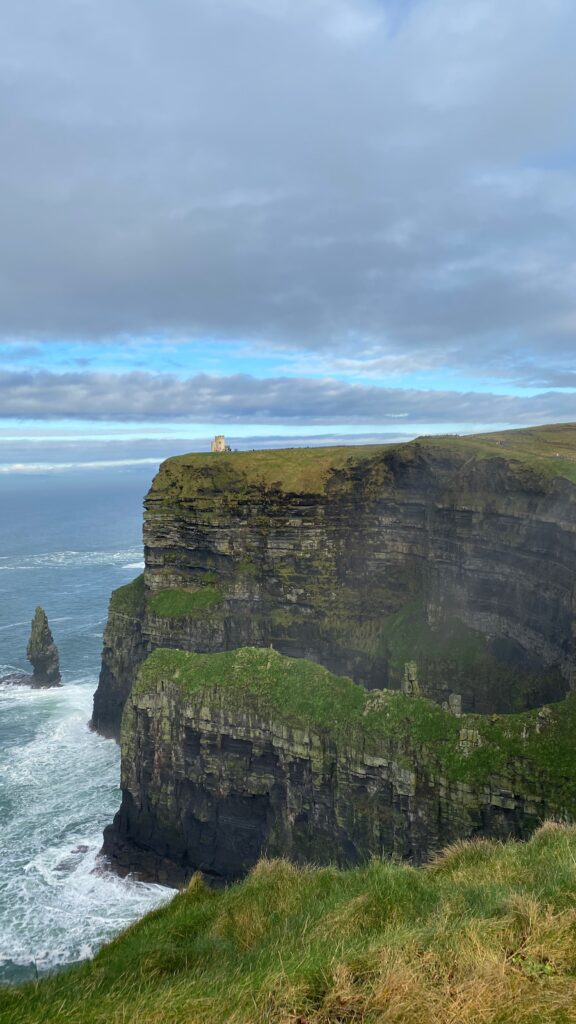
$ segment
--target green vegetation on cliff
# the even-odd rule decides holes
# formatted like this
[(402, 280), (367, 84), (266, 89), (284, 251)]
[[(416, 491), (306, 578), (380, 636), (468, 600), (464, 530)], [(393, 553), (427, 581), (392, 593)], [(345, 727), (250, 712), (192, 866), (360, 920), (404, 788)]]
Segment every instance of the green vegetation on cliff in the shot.
[(248, 487), (255, 486), (286, 492), (320, 494), (324, 492), (327, 481), (336, 469), (348, 468), (374, 457), (385, 450), (385, 445), (352, 446), (278, 449), (263, 451), (210, 454), (193, 453), (174, 457), (162, 464), (153, 486), (156, 495), (177, 490), (181, 498), (193, 497), (199, 492), (229, 491), (231, 495), (237, 494)]
[(0, 990), (0, 1018), (4, 1024), (200, 1024), (474, 1024), (573, 1024), (576, 1004), (576, 827), (547, 824), (528, 843), (458, 842), (423, 870), (379, 860), (359, 870), (297, 869), (283, 861), (260, 862), (245, 881), (219, 892), (205, 888), (197, 878), (169, 904), (143, 919), (102, 950), (95, 959), (58, 976), (19, 988)]
[(413, 661), (417, 666), (419, 681), (424, 683), (426, 688), (441, 690), (448, 683), (451, 690), (457, 693), (474, 677), (478, 689), (491, 706), (497, 704), (499, 689), (507, 694), (509, 711), (521, 711), (526, 705), (526, 698), (529, 694), (531, 705), (539, 702), (530, 695), (547, 692), (550, 699), (562, 692), (562, 682), (556, 669), (533, 670), (525, 661), (517, 664), (499, 660), (492, 651), (488, 637), (468, 627), (455, 616), (444, 613), (442, 620), (433, 626), (428, 621), (423, 600), (406, 602), (400, 611), (381, 620), (375, 642), (376, 654), (387, 661), (389, 685), (399, 688), (403, 680), (406, 664)]
[(530, 773), (540, 775), (553, 801), (576, 816), (576, 769), (574, 763), (574, 736), (576, 732), (576, 693), (556, 705), (512, 715), (466, 715), (457, 717), (433, 702), (394, 691), (367, 691), (345, 677), (336, 677), (321, 666), (305, 660), (285, 657), (271, 649), (248, 648), (215, 654), (199, 654), (169, 649), (156, 649), (141, 666), (134, 693), (136, 699), (163, 682), (176, 683), (186, 694), (208, 700), (215, 692), (231, 707), (250, 710), (283, 726), (322, 731), (344, 749), (384, 757), (393, 747), (396, 759), (412, 768), (414, 754), (425, 752), (430, 771), (453, 781), (477, 785), (488, 784), (491, 779), (513, 775), (523, 763), (530, 766)]
[(169, 589), (160, 591), (152, 595), (148, 601), (148, 608), (152, 613), (161, 617), (172, 618), (182, 618), (195, 615), (222, 603), (222, 594), (218, 589), (211, 587), (204, 587), (197, 590), (191, 591), (180, 589)]
[(576, 423), (546, 425), (541, 427), (519, 429), (476, 435), (461, 439), (476, 447), (485, 456), (498, 455), (509, 460), (517, 460), (547, 474), (564, 477), (576, 484)]
[(560, 424), (542, 427), (466, 436), (451, 435), (424, 437), (400, 444), (278, 449), (267, 451), (223, 453), (193, 453), (172, 457), (162, 464), (154, 482), (153, 491), (156, 498), (190, 499), (219, 492), (227, 493), (231, 499), (254, 487), (289, 493), (325, 494), (327, 486), (339, 471), (353, 472), (355, 468), (388, 454), (392, 457), (397, 453), (407, 459), (418, 453), (444, 457), (451, 455), (461, 458), (498, 458), (544, 476), (562, 476), (576, 483), (576, 424)]
[[(130, 583), (113, 591), (110, 601), (110, 612), (128, 616), (142, 616), (147, 609), (154, 615), (169, 618), (181, 618), (196, 615), (221, 603), (222, 597), (220, 590), (211, 586), (204, 586), (196, 590), (188, 590), (173, 588), (159, 591), (147, 598), (143, 573)], [(213, 583), (218, 577), (213, 573), (204, 573), (204, 580), (208, 583)]]
[(367, 692), (344, 677), (336, 677), (319, 665), (305, 660), (288, 658), (269, 648), (244, 648), (238, 650), (212, 654), (198, 654), (179, 650), (159, 649), (153, 652), (141, 666), (134, 693), (140, 695), (160, 681), (175, 681), (188, 694), (203, 694), (218, 689), (226, 694), (226, 699), (238, 706), (252, 706), (262, 713), (296, 726), (328, 728), (336, 734), (344, 736), (361, 721)]
[(431, 454), (437, 453), (452, 454), (467, 453), (470, 457), (481, 460), (496, 458), (504, 460), (522, 477), (529, 482), (525, 475), (527, 470), (539, 476), (544, 484), (546, 478), (563, 477), (576, 484), (576, 424), (568, 423), (466, 436), (446, 435), (420, 437), (404, 446), (419, 445)]
[(110, 612), (132, 616), (140, 615), (144, 609), (145, 596), (144, 581), (144, 576), (142, 573), (130, 583), (117, 589), (112, 593), (110, 601)]

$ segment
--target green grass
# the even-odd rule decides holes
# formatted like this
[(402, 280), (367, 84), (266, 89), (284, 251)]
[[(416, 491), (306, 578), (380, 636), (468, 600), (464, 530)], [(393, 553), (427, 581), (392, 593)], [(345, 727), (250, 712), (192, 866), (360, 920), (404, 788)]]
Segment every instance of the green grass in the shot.
[(546, 825), (527, 843), (459, 842), (424, 870), (378, 860), (359, 870), (297, 869), (283, 861), (261, 862), (245, 881), (219, 893), (205, 888), (197, 879), (169, 904), (145, 918), (99, 952), (94, 960), (55, 977), (15, 989), (0, 989), (1, 1024), (383, 1024), (571, 1024), (576, 1018), (576, 827)]
[(138, 615), (143, 611), (145, 599), (144, 576), (142, 573), (130, 583), (113, 591), (110, 601), (110, 612), (128, 615)]
[(521, 471), (522, 467), (531, 470), (545, 480), (554, 477), (563, 477), (576, 484), (576, 423), (566, 423), (459, 437), (454, 435), (434, 436), (417, 438), (415, 443), (421, 444), (432, 452), (439, 451), (446, 453), (469, 452), (472, 459), (498, 458), (507, 461)]
[(286, 658), (271, 648), (243, 648), (238, 650), (212, 654), (199, 654), (177, 650), (157, 649), (142, 664), (134, 691), (136, 695), (156, 686), (159, 681), (176, 681), (186, 693), (203, 695), (217, 688), (226, 693), (227, 700), (256, 706), (264, 713), (278, 717), (297, 726), (315, 725), (333, 730), (335, 734), (345, 735), (351, 726), (358, 725), (362, 720), (366, 691), (345, 677), (336, 677), (321, 666), (303, 659)]
[[(174, 457), (162, 464), (153, 484), (154, 496), (174, 500), (210, 499), (215, 493), (224, 494), (229, 505), (241, 502), (252, 488), (289, 493), (326, 494), (331, 487), (338, 490), (341, 480), (361, 464), (372, 463), (377, 467), (387, 456), (408, 458), (425, 453), (431, 458), (453, 456), (462, 464), (468, 460), (498, 459), (507, 461), (518, 474), (530, 472), (544, 483), (554, 477), (563, 477), (576, 484), (576, 424), (561, 424), (541, 427), (468, 436), (448, 435), (424, 437), (402, 444), (280, 449), (279, 450), (208, 454), (193, 453)], [(377, 471), (375, 480), (381, 486), (383, 481)]]
[(204, 587), (198, 590), (190, 591), (176, 588), (163, 590), (152, 595), (148, 601), (148, 608), (152, 613), (161, 617), (172, 618), (182, 618), (197, 615), (220, 604), (223, 598), (221, 592), (213, 587)]
[(243, 491), (252, 486), (260, 486), (285, 492), (324, 493), (328, 481), (337, 470), (352, 467), (357, 463), (376, 457), (388, 446), (368, 445), (364, 446), (352, 446), (280, 449), (265, 451), (202, 454), (194, 453), (174, 457), (163, 463), (154, 483), (154, 494), (177, 489), (182, 497), (193, 497), (199, 492), (229, 491), (231, 495)]
[[(576, 763), (574, 759), (574, 736), (576, 732), (576, 693), (545, 709), (510, 715), (467, 715), (456, 717), (433, 702), (394, 691), (367, 691), (345, 677), (337, 677), (315, 663), (286, 657), (271, 649), (248, 648), (215, 654), (200, 654), (168, 649), (156, 649), (141, 666), (134, 693), (136, 698), (163, 683), (174, 682), (187, 694), (208, 703), (214, 693), (230, 707), (251, 709), (260, 715), (293, 727), (324, 731), (344, 750), (384, 757), (392, 755), (410, 767), (416, 757), (425, 760), (431, 774), (474, 785), (488, 784), (496, 775), (515, 775), (519, 762), (528, 766), (530, 777), (540, 778), (551, 803), (576, 815)], [(475, 733), (477, 745), (462, 742), (461, 730)]]

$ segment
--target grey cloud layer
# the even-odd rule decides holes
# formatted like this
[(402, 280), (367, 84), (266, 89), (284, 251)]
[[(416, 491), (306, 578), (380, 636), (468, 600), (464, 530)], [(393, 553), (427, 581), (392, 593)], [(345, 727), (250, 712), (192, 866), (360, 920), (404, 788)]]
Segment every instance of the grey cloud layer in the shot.
[(363, 337), (386, 353), (433, 352), (457, 365), (506, 362), (506, 349), (528, 358), (566, 359), (573, 350), (575, 329), (576, 223), (574, 153), (568, 150), (576, 92), (576, 4), (569, 0), (424, 0), (411, 4), (380, 0), (153, 0), (3, 0), (0, 62), (2, 157), (0, 168), (0, 337), (80, 337), (148, 333), (268, 338), (301, 347), (355, 348)]
[(524, 424), (576, 418), (574, 395), (552, 392), (524, 398), (487, 394), (412, 390), (352, 385), (339, 382), (289, 378), (259, 379), (241, 374), (225, 377), (215, 377), (203, 374), (184, 380), (172, 376), (143, 373), (111, 374), (86, 372), (62, 374), (0, 372), (0, 416), (45, 419), (63, 418), (135, 421), (167, 420), (203, 423), (241, 424), (245, 423), (310, 425), (361, 424), (401, 428), (405, 423)]

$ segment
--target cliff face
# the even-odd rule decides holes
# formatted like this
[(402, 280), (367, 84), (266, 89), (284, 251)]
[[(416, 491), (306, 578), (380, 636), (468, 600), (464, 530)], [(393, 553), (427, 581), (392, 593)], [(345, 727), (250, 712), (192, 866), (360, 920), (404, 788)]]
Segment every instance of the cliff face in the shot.
[(456, 838), (474, 834), (526, 838), (546, 816), (571, 818), (575, 811), (572, 739), (576, 707), (574, 696), (556, 706), (505, 718), (456, 717), (425, 700), (391, 692), (372, 695), (344, 679), (337, 679), (318, 666), (286, 659), (272, 651), (246, 649), (213, 657), (158, 650), (142, 667), (140, 680), (128, 699), (122, 730), (122, 805), (113, 825), (106, 830), (104, 850), (118, 869), (170, 884), (181, 884), (197, 869), (223, 880), (240, 877), (263, 855), (289, 857), (292, 861), (349, 865), (365, 862), (372, 856), (395, 855), (419, 863)]
[(174, 458), (162, 466), (147, 497), (144, 529), (146, 570), (136, 600), (125, 587), (127, 608), (119, 612), (113, 599), (106, 636), (102, 674), (95, 702), (94, 726), (118, 736), (121, 710), (143, 657), (158, 646), (215, 653), (247, 645), (270, 646), (287, 655), (311, 659), (370, 688), (402, 687), (408, 666), (419, 691), (440, 702), (459, 701), (465, 711), (495, 712), (518, 710), (561, 698), (573, 683), (576, 556), (576, 430), (568, 426), (547, 432), (516, 432), (496, 438), (432, 439), (400, 446), (197, 455)]

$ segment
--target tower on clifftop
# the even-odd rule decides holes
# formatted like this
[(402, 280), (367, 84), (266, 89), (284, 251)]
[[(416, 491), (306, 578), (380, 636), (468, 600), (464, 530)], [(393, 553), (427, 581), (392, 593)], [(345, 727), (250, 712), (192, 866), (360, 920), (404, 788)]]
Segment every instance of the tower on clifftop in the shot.
[(223, 435), (216, 435), (214, 439), (211, 443), (211, 452), (227, 452), (231, 450), (230, 446), (226, 445), (225, 436)]

